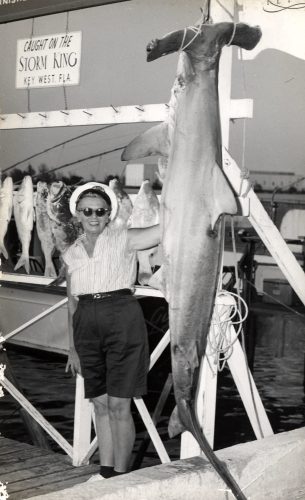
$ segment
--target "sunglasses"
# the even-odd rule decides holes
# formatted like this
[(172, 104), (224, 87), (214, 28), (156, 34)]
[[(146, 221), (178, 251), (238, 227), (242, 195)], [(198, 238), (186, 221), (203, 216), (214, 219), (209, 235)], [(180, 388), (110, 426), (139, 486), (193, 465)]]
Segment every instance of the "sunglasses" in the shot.
[(98, 217), (102, 217), (106, 215), (106, 213), (110, 212), (110, 210), (105, 208), (99, 208), (95, 210), (91, 208), (86, 208), (82, 209), (78, 209), (77, 211), (83, 213), (85, 217), (89, 217), (92, 216), (93, 212)]

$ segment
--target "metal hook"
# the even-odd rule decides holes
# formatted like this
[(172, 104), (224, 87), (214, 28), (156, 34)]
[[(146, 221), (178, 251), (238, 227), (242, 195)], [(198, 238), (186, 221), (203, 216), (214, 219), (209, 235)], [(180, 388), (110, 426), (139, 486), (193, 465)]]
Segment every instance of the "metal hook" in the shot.
[(69, 112), (61, 110), (60, 111), (60, 112), (66, 115), (69, 115)]
[(17, 113), (17, 115), (24, 119), (26, 118), (26, 116), (19, 113)]
[(93, 116), (93, 114), (85, 110), (83, 110), (83, 114), (84, 113), (90, 116)]
[(135, 106), (135, 108), (143, 112), (145, 111), (142, 105), (138, 105), (140, 106)]
[(119, 113), (119, 109), (118, 111), (111, 103), (110, 105), (116, 113)]
[(37, 113), (44, 118), (47, 118), (47, 115), (42, 113)]

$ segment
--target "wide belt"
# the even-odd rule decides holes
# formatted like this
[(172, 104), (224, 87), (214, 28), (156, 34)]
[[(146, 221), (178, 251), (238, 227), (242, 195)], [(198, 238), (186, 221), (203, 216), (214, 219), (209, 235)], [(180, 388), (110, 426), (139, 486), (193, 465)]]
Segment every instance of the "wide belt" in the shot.
[(123, 288), (125, 289), (120, 289), (112, 291), (95, 293), (93, 294), (83, 294), (78, 296), (79, 300), (82, 301), (89, 301), (100, 300), (113, 297), (114, 296), (119, 295), (123, 296), (124, 295), (132, 295), (133, 291), (132, 290), (128, 288)]

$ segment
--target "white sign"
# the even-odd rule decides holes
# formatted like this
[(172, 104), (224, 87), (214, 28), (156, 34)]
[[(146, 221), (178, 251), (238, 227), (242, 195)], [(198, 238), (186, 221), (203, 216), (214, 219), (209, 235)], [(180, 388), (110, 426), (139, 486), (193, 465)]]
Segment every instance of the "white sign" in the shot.
[(16, 89), (49, 87), (67, 85), (78, 85), (80, 77), (81, 45), (81, 32), (69, 32), (29, 38), (17, 41), (16, 82)]

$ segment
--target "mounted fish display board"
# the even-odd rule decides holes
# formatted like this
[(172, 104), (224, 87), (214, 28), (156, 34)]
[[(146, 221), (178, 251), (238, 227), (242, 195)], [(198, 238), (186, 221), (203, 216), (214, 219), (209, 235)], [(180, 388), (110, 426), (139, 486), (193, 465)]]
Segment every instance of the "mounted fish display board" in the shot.
[(174, 389), (177, 406), (169, 422), (169, 434), (173, 436), (185, 430), (191, 432), (210, 461), (237, 499), (247, 499), (229, 472), (216, 457), (198, 423), (195, 408), (195, 398), (198, 381), (200, 362), (205, 352), (221, 267), (222, 245), (224, 226), (224, 214), (234, 214), (238, 211), (234, 195), (222, 169), (221, 138), (218, 91), (218, 74), (221, 49), (226, 45), (234, 45), (249, 50), (253, 49), (260, 40), (261, 32), (259, 28), (240, 23), (225, 22), (216, 24), (203, 23), (172, 32), (149, 43), (147, 47), (147, 60), (151, 61), (176, 51), (180, 51), (177, 75), (172, 91), (167, 120), (140, 135), (129, 144), (122, 154), (122, 160), (132, 160), (150, 155), (161, 155), (169, 158), (161, 196), (162, 251), (163, 255), (161, 287), (169, 305), (169, 323), (171, 335), (171, 352)]
[[(31, 260), (36, 259), (43, 264), (44, 276), (48, 278), (60, 278), (53, 282), (55, 286), (64, 280), (64, 273), (61, 260), (61, 255), (76, 239), (81, 234), (82, 229), (76, 218), (72, 216), (69, 207), (69, 202), (73, 189), (62, 181), (52, 182), (49, 186), (46, 182), (38, 181), (36, 186), (33, 185), (31, 176), (27, 175), (23, 179), (19, 188), (14, 191), (12, 178), (7, 176), (0, 187), (0, 254), (5, 259), (16, 259), (17, 255), (10, 255), (5, 245), (5, 240), (18, 238), (22, 253), (14, 267), (14, 271), (25, 269), (27, 275), (32, 273)], [(159, 201), (149, 182), (144, 181), (137, 195), (131, 196), (135, 199), (134, 208), (131, 198), (124, 190), (117, 178), (110, 181), (110, 186), (116, 194), (119, 204), (118, 214), (111, 223), (112, 230), (119, 230), (125, 227), (146, 227), (159, 223)], [(145, 256), (140, 251), (138, 255), (139, 265), (139, 280), (140, 284), (146, 284), (152, 273), (149, 256), (157, 250), (152, 248)], [(7, 236), (8, 228), (13, 215), (17, 232)], [(35, 245), (36, 233), (42, 250)], [(34, 255), (30, 255), (30, 247), (34, 247)], [(54, 257), (60, 262), (56, 265), (54, 263)]]

